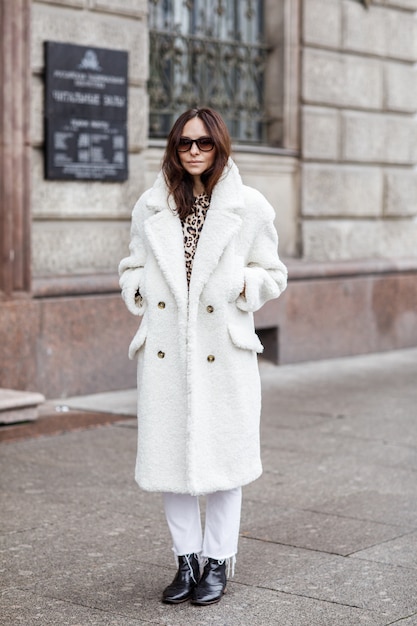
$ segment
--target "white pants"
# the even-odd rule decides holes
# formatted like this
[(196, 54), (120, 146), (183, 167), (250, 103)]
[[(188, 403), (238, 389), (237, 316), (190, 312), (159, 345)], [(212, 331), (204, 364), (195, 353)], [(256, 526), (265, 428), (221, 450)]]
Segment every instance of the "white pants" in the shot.
[(164, 493), (163, 498), (165, 513), (173, 544), (173, 550), (176, 556), (195, 553), (218, 560), (231, 559), (237, 554), (241, 509), (242, 491), (240, 487), (231, 490), (214, 492), (206, 495), (206, 508), (204, 537), (202, 531), (199, 501), (198, 497), (186, 494)]

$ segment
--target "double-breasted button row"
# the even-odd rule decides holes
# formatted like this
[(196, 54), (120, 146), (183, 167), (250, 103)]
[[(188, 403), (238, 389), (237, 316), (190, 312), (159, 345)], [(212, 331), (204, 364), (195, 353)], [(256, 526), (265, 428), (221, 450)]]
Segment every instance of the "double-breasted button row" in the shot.
[[(214, 308), (212, 305), (208, 305), (206, 308), (206, 310), (208, 313), (212, 313), (214, 312)], [(159, 301), (157, 306), (161, 309), (164, 309), (166, 306), (165, 302), (161, 301)]]
[[(165, 309), (166, 304), (165, 303), (164, 301), (159, 301), (157, 305), (159, 309)], [(157, 354), (158, 358), (162, 359), (165, 358), (165, 351), (164, 353), (161, 349)]]
[[(215, 356), (210, 354), (210, 355), (207, 356), (207, 361), (210, 362), (210, 363), (215, 361)], [(165, 358), (165, 352), (161, 351), (158, 351), (157, 356), (161, 359)]]
[[(206, 308), (206, 310), (208, 313), (212, 313), (214, 312), (214, 308), (212, 305), (208, 305)], [(161, 309), (164, 309), (166, 306), (165, 302), (161, 301), (159, 301), (157, 306)]]
[[(211, 354), (210, 353), (207, 357), (207, 361), (211, 363), (215, 361), (215, 356)], [(209, 313), (213, 313), (214, 312), (214, 308), (212, 305), (208, 305), (205, 310)]]

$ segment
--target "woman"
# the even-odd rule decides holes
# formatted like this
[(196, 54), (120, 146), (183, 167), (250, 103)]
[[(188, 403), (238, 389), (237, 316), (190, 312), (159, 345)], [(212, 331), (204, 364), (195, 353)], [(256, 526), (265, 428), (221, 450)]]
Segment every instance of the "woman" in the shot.
[[(163, 591), (162, 601), (176, 604), (190, 599), (195, 604), (204, 605), (220, 601), (226, 586), (226, 569), (233, 574), (239, 531), (242, 487), (260, 476), (259, 424), (261, 400), (257, 356), (263, 349), (254, 329), (253, 313), (267, 301), (280, 295), (286, 286), (286, 268), (278, 258), (273, 209), (259, 192), (243, 185), (236, 166), (230, 158), (231, 147), (229, 134), (222, 118), (210, 108), (188, 110), (177, 119), (169, 135), (161, 172), (152, 188), (141, 196), (132, 213), (130, 255), (120, 262), (120, 284), (126, 305), (133, 314), (144, 316), (129, 349), (129, 357), (138, 359), (138, 449), (135, 478), (144, 490), (161, 492), (178, 568), (174, 581)], [(201, 494), (206, 496), (206, 523), (202, 534), (198, 498)]]

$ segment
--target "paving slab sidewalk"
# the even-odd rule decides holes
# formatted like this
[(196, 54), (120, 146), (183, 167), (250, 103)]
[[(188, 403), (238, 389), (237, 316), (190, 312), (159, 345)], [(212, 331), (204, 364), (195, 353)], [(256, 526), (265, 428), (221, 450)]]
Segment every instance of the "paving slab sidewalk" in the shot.
[(262, 438), (264, 475), (245, 489), (240, 544), (236, 574), (220, 604), (206, 607), (162, 605), (160, 592), (176, 572), (159, 495), (141, 492), (132, 480), (136, 446), (135, 391), (121, 392), (51, 402), (49, 406), (119, 414), (115, 423), (0, 444), (1, 508), (0, 625), (107, 626), (166, 625), (249, 626), (257, 625), (304, 626), (417, 626), (417, 349), (278, 367), (261, 361), (263, 392)]

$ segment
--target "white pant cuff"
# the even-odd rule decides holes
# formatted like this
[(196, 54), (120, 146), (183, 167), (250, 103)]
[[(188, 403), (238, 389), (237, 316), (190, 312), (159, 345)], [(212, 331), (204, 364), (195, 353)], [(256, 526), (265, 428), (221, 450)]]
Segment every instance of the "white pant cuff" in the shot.
[(226, 578), (233, 578), (235, 573), (236, 557), (236, 553), (231, 556), (220, 559), (215, 557), (208, 557), (200, 556), (200, 568), (204, 568), (204, 566), (207, 562), (208, 558), (214, 559), (220, 562), (225, 561), (226, 563)]

